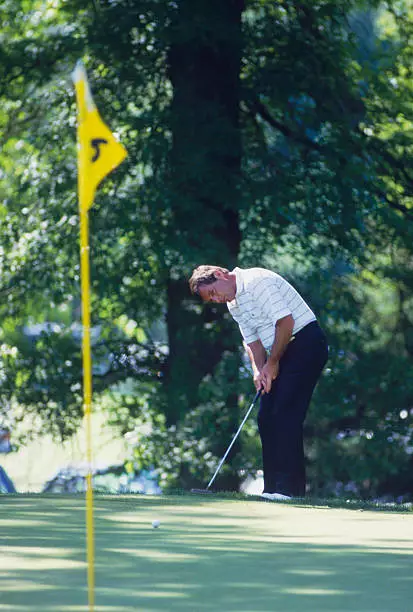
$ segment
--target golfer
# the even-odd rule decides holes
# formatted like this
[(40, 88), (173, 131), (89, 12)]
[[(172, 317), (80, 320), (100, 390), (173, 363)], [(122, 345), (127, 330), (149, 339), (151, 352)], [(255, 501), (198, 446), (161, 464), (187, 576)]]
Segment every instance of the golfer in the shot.
[(303, 439), (303, 425), (313, 392), (328, 357), (328, 348), (326, 338), (313, 312), (297, 291), (279, 274), (263, 268), (235, 269), (231, 271), (220, 266), (202, 265), (194, 270), (189, 281), (191, 292), (200, 296), (204, 302), (226, 303), (230, 313), (239, 326), (246, 350), (251, 362), (255, 387), (262, 391), (258, 416), (258, 425), (262, 446), (264, 481), (263, 497), (273, 500), (304, 496), (306, 484)]

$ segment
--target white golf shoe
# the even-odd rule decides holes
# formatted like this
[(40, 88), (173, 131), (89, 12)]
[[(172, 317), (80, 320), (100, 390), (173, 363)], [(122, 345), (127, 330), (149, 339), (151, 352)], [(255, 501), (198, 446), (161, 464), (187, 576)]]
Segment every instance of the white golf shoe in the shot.
[(279, 493), (269, 493), (265, 492), (261, 494), (261, 497), (273, 501), (277, 501), (288, 500), (292, 499), (292, 497)]

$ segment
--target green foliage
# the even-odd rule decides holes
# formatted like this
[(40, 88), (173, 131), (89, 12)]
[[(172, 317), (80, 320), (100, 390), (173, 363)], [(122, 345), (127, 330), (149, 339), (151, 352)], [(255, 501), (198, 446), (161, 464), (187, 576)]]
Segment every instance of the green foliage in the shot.
[[(213, 377), (206, 377), (201, 385), (199, 405), (187, 413), (179, 425), (168, 425), (165, 417), (159, 409), (159, 395), (154, 392), (151, 386), (139, 384), (129, 388), (126, 394), (119, 389), (104, 401), (103, 408), (109, 412), (111, 425), (116, 425), (127, 438), (132, 448), (129, 468), (137, 472), (156, 468), (160, 484), (165, 491), (182, 487), (187, 488), (205, 486), (210, 479), (229, 444), (239, 424), (231, 413), (226, 410), (228, 399), (236, 389), (227, 384), (227, 370), (232, 368), (233, 355), (227, 353)], [(242, 433), (243, 445), (243, 455), (234, 457), (233, 469), (227, 463), (223, 466), (214, 486), (223, 489), (234, 487), (234, 469), (254, 472), (257, 468), (256, 459), (258, 442), (253, 416)], [(250, 404), (250, 381), (245, 377), (242, 387), (248, 389), (248, 393), (240, 397), (240, 410), (244, 414)]]
[[(236, 328), (219, 306), (202, 307), (189, 296), (185, 280), (196, 263), (269, 265), (285, 273), (307, 297), (328, 332), (331, 346), (330, 366), (320, 385), (308, 426), (311, 480), (316, 490), (334, 490), (334, 481), (350, 482), (365, 495), (409, 488), (412, 388), (407, 376), (413, 353), (411, 304), (413, 300), (412, 246), (412, 10), (409, 3), (251, 0), (207, 3), (203, 0), (115, 2), (11, 0), (1, 3), (2, 33), (0, 80), (0, 258), (2, 306), (1, 411), (10, 422), (24, 411), (41, 414), (45, 428), (60, 436), (70, 435), (81, 418), (81, 388), (78, 223), (76, 192), (75, 101), (69, 74), (79, 56), (86, 62), (94, 96), (101, 114), (127, 147), (129, 159), (101, 186), (90, 214), (95, 397), (100, 400), (118, 383), (131, 380), (133, 391), (114, 401), (123, 433), (141, 423), (151, 423), (151, 433), (141, 440), (135, 460), (141, 466), (156, 464), (171, 485), (204, 481), (234, 432), (252, 384), (240, 361)], [(252, 423), (243, 435), (243, 455), (234, 454), (227, 483), (238, 466), (253, 470), (261, 464)], [(27, 326), (57, 321), (60, 328), (28, 339)], [(135, 384), (146, 399), (137, 400)]]
[[(337, 491), (336, 481), (341, 482), (343, 491), (346, 484), (351, 483), (350, 493), (368, 497), (384, 494), (405, 494), (411, 487), (411, 468), (413, 449), (412, 409), (413, 385), (406, 371), (412, 358), (410, 335), (411, 321), (406, 327), (404, 310), (400, 308), (399, 281), (384, 274), (388, 268), (389, 255), (376, 255), (375, 273), (359, 269), (343, 276), (330, 274), (330, 287), (323, 283), (325, 302), (323, 315), (331, 346), (329, 362), (317, 392), (313, 408), (309, 415), (308, 428), (311, 478), (315, 492), (323, 494)], [(404, 267), (411, 270), (411, 261), (399, 266), (399, 274)]]

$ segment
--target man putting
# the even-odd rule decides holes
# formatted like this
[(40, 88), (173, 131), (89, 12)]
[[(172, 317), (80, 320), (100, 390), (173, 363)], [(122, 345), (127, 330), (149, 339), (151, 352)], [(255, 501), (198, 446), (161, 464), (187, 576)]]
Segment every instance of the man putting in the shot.
[(262, 446), (264, 481), (263, 497), (273, 500), (304, 496), (306, 483), (303, 438), (303, 425), (313, 392), (328, 357), (328, 348), (326, 338), (317, 321), (314, 313), (296, 290), (281, 276), (264, 268), (235, 269), (231, 271), (218, 266), (201, 265), (194, 270), (189, 281), (191, 292), (201, 297), (204, 302), (226, 303), (230, 313), (239, 326), (246, 350), (252, 365), (254, 384), (257, 390), (262, 391), (258, 416), (258, 425)]

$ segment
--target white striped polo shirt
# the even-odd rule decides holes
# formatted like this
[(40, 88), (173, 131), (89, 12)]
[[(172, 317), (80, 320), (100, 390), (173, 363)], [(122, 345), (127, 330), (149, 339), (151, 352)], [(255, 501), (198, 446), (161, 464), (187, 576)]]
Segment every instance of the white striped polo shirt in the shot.
[(316, 320), (314, 313), (296, 290), (282, 277), (276, 273), (262, 268), (252, 268), (246, 269), (236, 268), (232, 271), (236, 276), (236, 282), (237, 288), (234, 300), (227, 303), (230, 314), (238, 324), (244, 341), (248, 344), (260, 339), (266, 350), (270, 352), (275, 336), (275, 326), (278, 320), (291, 314), (294, 319), (293, 335), (299, 331), (309, 323)]

